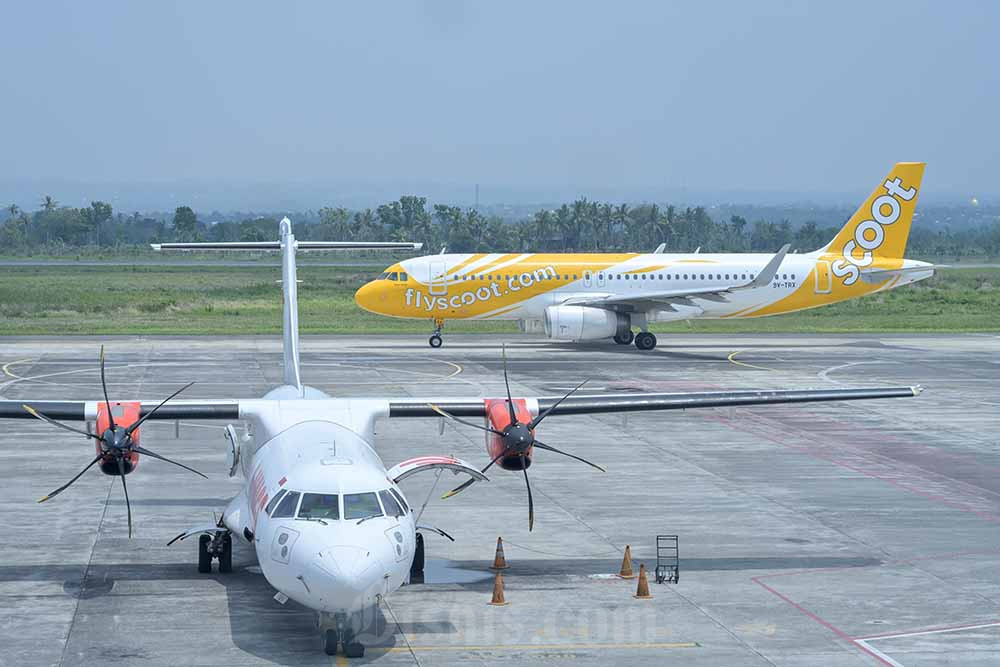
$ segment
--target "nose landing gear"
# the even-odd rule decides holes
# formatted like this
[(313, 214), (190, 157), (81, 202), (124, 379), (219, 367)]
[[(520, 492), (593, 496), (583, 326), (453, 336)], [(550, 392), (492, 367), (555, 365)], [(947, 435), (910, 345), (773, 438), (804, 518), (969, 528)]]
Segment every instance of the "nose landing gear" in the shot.
[(232, 573), (232, 542), (231, 533), (221, 530), (216, 532), (214, 537), (207, 534), (199, 535), (198, 552), (198, 573), (212, 573), (212, 559), (217, 557), (219, 564), (219, 573)]
[(433, 348), (440, 348), (443, 342), (441, 334), (444, 324), (444, 319), (434, 319), (435, 328), (433, 333), (429, 339), (429, 345)]
[[(345, 657), (352, 658), (363, 658), (365, 651), (365, 646), (358, 641), (356, 631), (347, 615), (342, 613), (331, 614), (326, 612), (320, 612), (317, 621), (324, 644), (324, 651), (326, 655), (337, 655), (338, 644), (342, 644)], [(354, 618), (355, 624), (358, 619)]]

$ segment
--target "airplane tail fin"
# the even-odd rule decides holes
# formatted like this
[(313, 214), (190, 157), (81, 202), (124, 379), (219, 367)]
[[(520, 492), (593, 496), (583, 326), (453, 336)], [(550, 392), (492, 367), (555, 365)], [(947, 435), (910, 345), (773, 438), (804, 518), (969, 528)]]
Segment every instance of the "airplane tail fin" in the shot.
[(283, 383), (295, 387), (303, 396), (299, 359), (299, 341), (296, 264), (296, 249), (406, 249), (419, 250), (423, 244), (402, 242), (347, 242), (297, 241), (292, 233), (291, 222), (286, 216), (279, 222), (279, 240), (275, 242), (199, 242), (150, 244), (154, 250), (248, 250), (252, 251), (279, 250), (282, 255), (283, 335)]
[(842, 256), (846, 262), (862, 268), (870, 265), (878, 259), (901, 259), (904, 255), (925, 166), (923, 162), (901, 162), (894, 165), (886, 178), (859, 207), (833, 240), (814, 254), (834, 254)]

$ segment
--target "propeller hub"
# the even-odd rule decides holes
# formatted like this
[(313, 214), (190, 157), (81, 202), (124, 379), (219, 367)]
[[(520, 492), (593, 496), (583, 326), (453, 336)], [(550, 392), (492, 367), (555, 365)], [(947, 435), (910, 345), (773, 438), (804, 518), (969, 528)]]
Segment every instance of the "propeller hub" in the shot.
[(505, 448), (512, 453), (520, 453), (525, 452), (531, 447), (534, 442), (534, 438), (530, 430), (526, 425), (516, 421), (505, 430), (503, 437)]

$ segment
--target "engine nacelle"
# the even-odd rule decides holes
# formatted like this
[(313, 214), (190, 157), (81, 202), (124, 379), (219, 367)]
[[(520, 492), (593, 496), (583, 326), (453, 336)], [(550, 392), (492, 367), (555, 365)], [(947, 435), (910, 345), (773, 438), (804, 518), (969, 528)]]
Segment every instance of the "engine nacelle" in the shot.
[[(504, 431), (511, 423), (509, 411), (506, 399), (485, 399), (487, 425), (498, 431)], [(533, 449), (529, 448), (523, 458), (517, 455), (511, 456), (504, 456), (497, 461), (497, 465), (507, 470), (519, 470), (530, 467)], [(486, 450), (491, 460), (500, 455), (504, 448), (501, 438), (492, 433), (486, 432)], [(528, 408), (527, 403), (524, 399), (514, 399), (513, 403), (517, 420), (524, 424), (530, 422), (534, 417)]]
[[(141, 413), (141, 403), (137, 401), (131, 402), (111, 402), (111, 414), (117, 427), (129, 427), (140, 419)], [(96, 434), (101, 435), (111, 427), (107, 403), (99, 403), (96, 424)], [(112, 456), (107, 456), (98, 463), (102, 472), (108, 475), (119, 476), (120, 472), (116, 461)], [(137, 467), (139, 459), (139, 453), (131, 451), (124, 458), (124, 474), (129, 474)], [(133, 443), (139, 446), (141, 427), (133, 432), (131, 436)], [(95, 440), (96, 454), (103, 454), (101, 442)]]
[(604, 309), (584, 306), (550, 306), (544, 310), (544, 327), (546, 335), (552, 339), (575, 341), (595, 340), (609, 338), (618, 334), (624, 335), (630, 329), (630, 319), (627, 315)]

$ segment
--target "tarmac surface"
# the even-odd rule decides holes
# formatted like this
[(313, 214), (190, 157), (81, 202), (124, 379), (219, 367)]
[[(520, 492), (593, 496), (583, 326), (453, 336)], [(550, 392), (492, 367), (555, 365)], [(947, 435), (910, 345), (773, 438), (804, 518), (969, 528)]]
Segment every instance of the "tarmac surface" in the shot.
[[(386, 632), (361, 660), (325, 656), (309, 610), (276, 602), (247, 545), (235, 545), (233, 575), (198, 575), (194, 540), (166, 547), (168, 539), (222, 509), (241, 481), (227, 477), (226, 445), (219, 425), (159, 423), (144, 426), (143, 445), (207, 472), (208, 481), (147, 457), (128, 479), (137, 535), (128, 540), (121, 485), (93, 469), (60, 497), (41, 505), (34, 501), (81, 470), (94, 452), (86, 440), (38, 421), (6, 421), (0, 461), (0, 665), (172, 665), (487, 664), (884, 665), (1000, 665), (1000, 335), (663, 335), (652, 354), (610, 344), (562, 345), (527, 336), (446, 335), (443, 349), (431, 350), (422, 336), (303, 337), (304, 381), (338, 396), (500, 396), (503, 392), (499, 344), (506, 341), (514, 396), (560, 394), (587, 377), (589, 391), (648, 391), (898, 385), (924, 385), (918, 398), (824, 404), (551, 418), (539, 428), (540, 439), (605, 465), (607, 473), (540, 451), (529, 471), (535, 500), (535, 531), (529, 532), (522, 474), (497, 471), (456, 498), (439, 499), (459, 478), (419, 475), (402, 483), (412, 506), (427, 505), (420, 523), (438, 526), (456, 538), (454, 544), (428, 533), (426, 580), (401, 588), (382, 609)], [(273, 337), (41, 338), (0, 338), (0, 398), (96, 399), (99, 394), (98, 349), (106, 343), (111, 398), (158, 398), (195, 379), (187, 398), (258, 397), (280, 380), (280, 340)], [(376, 444), (387, 465), (421, 454), (448, 453), (486, 465), (482, 434), (433, 419), (380, 421)], [(634, 600), (635, 582), (615, 578), (627, 543), (636, 562), (654, 568), (656, 534), (679, 534), (680, 582), (651, 586), (653, 599)], [(509, 568), (504, 571), (508, 607), (489, 606), (496, 536), (503, 536)]]

